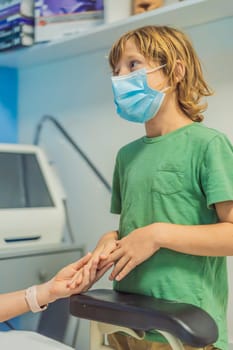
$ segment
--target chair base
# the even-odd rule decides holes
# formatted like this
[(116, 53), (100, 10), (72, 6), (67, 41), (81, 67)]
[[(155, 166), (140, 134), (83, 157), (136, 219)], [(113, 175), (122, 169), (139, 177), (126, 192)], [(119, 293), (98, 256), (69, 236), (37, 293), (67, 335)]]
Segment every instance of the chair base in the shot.
[[(105, 335), (106, 335), (118, 332), (123, 332), (135, 338), (140, 340), (144, 339), (145, 335), (145, 331), (136, 331), (132, 329), (115, 325), (95, 321), (91, 321), (90, 326), (90, 350), (107, 350), (114, 349), (105, 343)], [(158, 332), (163, 335), (170, 345), (172, 350), (184, 350), (183, 345), (179, 339), (168, 333), (164, 331), (156, 330)]]

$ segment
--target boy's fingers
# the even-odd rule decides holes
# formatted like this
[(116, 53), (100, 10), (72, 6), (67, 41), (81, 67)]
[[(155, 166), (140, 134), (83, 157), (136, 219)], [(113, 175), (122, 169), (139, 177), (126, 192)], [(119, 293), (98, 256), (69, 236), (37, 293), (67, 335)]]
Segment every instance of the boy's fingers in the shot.
[(98, 271), (97, 272), (96, 277), (96, 281), (100, 279), (106, 272), (107, 271), (113, 266), (113, 263), (112, 262), (108, 264), (104, 267)]
[(117, 247), (116, 241), (114, 241), (110, 246), (106, 247), (101, 254), (101, 256), (107, 256), (114, 252)]
[[(122, 276), (123, 272), (128, 271), (124, 269), (126, 269), (126, 265), (129, 272), (132, 268), (131, 265), (131, 261), (129, 257), (125, 256), (124, 256), (117, 262), (109, 278), (111, 280), (113, 280), (121, 273), (120, 277), (121, 276)], [(122, 280), (123, 277), (121, 277)]]
[(129, 274), (136, 265), (130, 260), (119, 273), (116, 273), (115, 278), (116, 281), (118, 281), (122, 280), (125, 276)]
[(103, 268), (107, 264), (114, 263), (118, 261), (122, 256), (122, 251), (121, 253), (120, 249), (117, 249), (109, 255), (106, 260), (101, 260), (99, 264), (99, 269)]

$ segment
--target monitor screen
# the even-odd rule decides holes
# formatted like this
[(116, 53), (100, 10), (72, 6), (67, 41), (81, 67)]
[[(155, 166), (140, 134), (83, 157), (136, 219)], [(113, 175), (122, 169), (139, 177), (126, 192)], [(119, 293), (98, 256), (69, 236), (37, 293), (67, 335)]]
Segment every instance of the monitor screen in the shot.
[(40, 147), (32, 145), (10, 144), (0, 144), (0, 247), (16, 247), (37, 244), (46, 245), (61, 242), (65, 223), (64, 196), (61, 185), (55, 171), (48, 160), (46, 155)]
[(1, 192), (0, 201), (0, 209), (19, 208), (49, 207), (55, 206), (49, 192), (49, 191), (37, 159), (36, 155), (31, 153), (24, 153), (2, 152), (0, 154), (0, 194)]

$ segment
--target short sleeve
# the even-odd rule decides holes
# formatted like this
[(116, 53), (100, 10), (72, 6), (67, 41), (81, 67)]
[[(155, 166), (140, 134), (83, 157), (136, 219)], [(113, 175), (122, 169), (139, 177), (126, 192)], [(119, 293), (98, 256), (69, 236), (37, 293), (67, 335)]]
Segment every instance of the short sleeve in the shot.
[(121, 212), (121, 202), (120, 183), (120, 178), (119, 159), (119, 154), (116, 159), (114, 171), (113, 175), (112, 188), (111, 207), (110, 209), (111, 213), (116, 214), (120, 214)]
[(207, 199), (207, 203), (208, 207), (215, 203), (226, 201), (233, 200), (233, 146), (224, 134), (219, 134), (212, 139), (209, 143), (205, 152), (203, 161), (201, 169), (201, 180), (203, 189)]

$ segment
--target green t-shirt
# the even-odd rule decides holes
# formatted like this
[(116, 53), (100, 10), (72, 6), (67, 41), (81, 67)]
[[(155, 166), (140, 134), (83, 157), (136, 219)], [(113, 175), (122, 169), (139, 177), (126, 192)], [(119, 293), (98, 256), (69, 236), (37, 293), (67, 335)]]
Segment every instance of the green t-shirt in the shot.
[[(151, 138), (143, 137), (121, 148), (117, 156), (113, 179), (113, 186), (111, 212), (120, 214), (120, 237), (124, 237), (137, 228), (145, 226), (155, 222), (165, 222), (186, 225), (201, 225), (217, 223), (219, 221), (213, 204), (219, 202), (233, 200), (233, 147), (224, 134), (198, 123), (193, 123), (162, 136)], [(120, 282), (113, 282), (116, 290), (146, 295), (193, 304), (205, 309), (216, 320), (219, 330), (219, 338), (215, 346), (221, 349), (227, 349), (227, 332), (226, 317), (228, 290), (227, 281), (226, 257), (197, 256), (185, 254), (166, 249), (161, 249), (149, 259), (135, 268)], [(163, 341), (160, 335), (148, 332), (147, 339), (154, 341)]]

